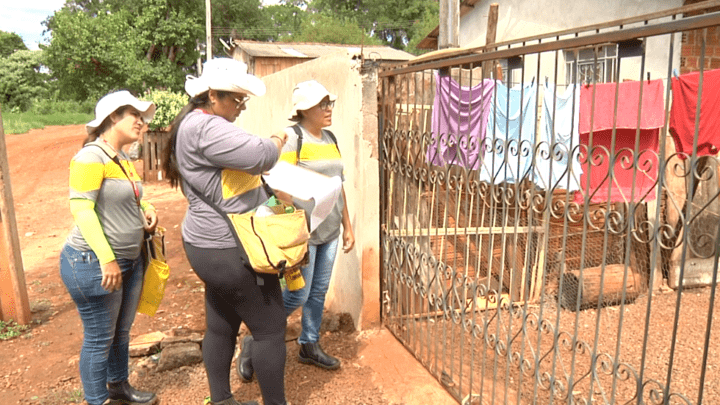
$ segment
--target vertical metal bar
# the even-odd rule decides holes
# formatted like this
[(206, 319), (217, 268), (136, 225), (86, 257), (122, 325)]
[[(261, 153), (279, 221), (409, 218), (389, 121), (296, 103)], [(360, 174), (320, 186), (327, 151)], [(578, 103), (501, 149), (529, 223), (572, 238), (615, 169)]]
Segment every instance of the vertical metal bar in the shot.
[(718, 273), (718, 266), (720, 259), (720, 227), (718, 227), (715, 244), (715, 251), (713, 265), (712, 287), (710, 291), (710, 297), (708, 317), (705, 335), (703, 354), (700, 379), (699, 383), (698, 404), (703, 404), (704, 385), (708, 364), (708, 360), (713, 317)]
[[(617, 336), (613, 369), (613, 378), (611, 396), (611, 403), (615, 401), (617, 385), (618, 371), (620, 360), (621, 347), (623, 323), (625, 314), (625, 306), (627, 279), (630, 268), (630, 257), (633, 253), (632, 244), (634, 239), (633, 235), (635, 212), (636, 208), (635, 195), (636, 188), (633, 186), (630, 193), (630, 198), (628, 202), (627, 225), (626, 229), (624, 269), (619, 316)], [(641, 130), (643, 97), (645, 69), (645, 50), (644, 45), (647, 38), (643, 43), (643, 51), (641, 56), (640, 83), (638, 102), (637, 127), (635, 135), (635, 140), (633, 152), (633, 176), (632, 185), (636, 184), (639, 157), (641, 153), (640, 149), (640, 134)]]
[(662, 247), (660, 239), (662, 235), (659, 226), (662, 205), (661, 200), (664, 190), (666, 163), (666, 137), (668, 133), (670, 105), (672, 68), (675, 35), (673, 32), (670, 37), (667, 78), (667, 85), (665, 91), (665, 121), (663, 127), (660, 132), (660, 141), (658, 163), (658, 178), (657, 182), (658, 198), (658, 203), (656, 207), (656, 222), (654, 230), (650, 268), (648, 303), (646, 310), (641, 359), (639, 370), (639, 376), (636, 390), (638, 394), (638, 405), (644, 404), (644, 394), (643, 387), (650, 326), (650, 320), (652, 305), (652, 290), (654, 283), (654, 278), (655, 272), (653, 267), (657, 262), (657, 257)]
[[(534, 368), (533, 403), (536, 404), (538, 399), (538, 384), (541, 384), (543, 377), (540, 371), (541, 362), (543, 329), (544, 314), (546, 307), (547, 297), (546, 293), (547, 281), (547, 272), (544, 272), (541, 284), (541, 301), (540, 310), (538, 316), (538, 331), (535, 361)], [(549, 235), (550, 214), (549, 203), (546, 199), (543, 207), (542, 218), (542, 222), (547, 235)], [(540, 77), (541, 67), (541, 56), (538, 54), (536, 77)], [(547, 253), (549, 244), (549, 238), (545, 237), (542, 249)], [(543, 268), (547, 268), (548, 258), (546, 254), (541, 265)]]
[(663, 395), (664, 405), (669, 403), (670, 386), (671, 386), (679, 317), (681, 305), (681, 300), (684, 284), (684, 275), (689, 239), (689, 232), (694, 194), (691, 190), (695, 190), (695, 179), (698, 167), (698, 158), (697, 154), (699, 127), (703, 89), (706, 45), (707, 29), (703, 29), (703, 34), (702, 38), (697, 102), (695, 120), (695, 127), (693, 141), (693, 148), (691, 158), (691, 169), (688, 190), (690, 191), (687, 196), (685, 205), (686, 211), (683, 226), (684, 230), (683, 235), (683, 246), (680, 265), (679, 284), (677, 290), (677, 296), (672, 336), (668, 365), (668, 370), (665, 387)]

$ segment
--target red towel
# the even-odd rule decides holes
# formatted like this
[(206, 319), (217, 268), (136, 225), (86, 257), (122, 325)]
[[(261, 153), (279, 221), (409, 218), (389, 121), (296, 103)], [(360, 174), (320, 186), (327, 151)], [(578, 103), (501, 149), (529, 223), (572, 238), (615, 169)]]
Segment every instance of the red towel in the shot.
[[(593, 127), (593, 146), (589, 149), (589, 138), (593, 93), (593, 86), (583, 86), (581, 90), (579, 124), (580, 142), (584, 147), (579, 158), (584, 169), (581, 178), (581, 190), (575, 193), (575, 202), (584, 203), (583, 194), (588, 193), (592, 203), (609, 202), (630, 202), (633, 188), (635, 188), (633, 202), (648, 201), (656, 199), (653, 190), (657, 179), (658, 163), (659, 128), (664, 125), (663, 84), (661, 80), (643, 81), (642, 105), (639, 101), (641, 81), (619, 83), (615, 149), (611, 152), (612, 130), (613, 129), (616, 83), (597, 84), (593, 94), (595, 98)], [(639, 146), (635, 153), (635, 141), (638, 124), (638, 107), (641, 107)], [(610, 152), (616, 156), (612, 177), (609, 171)], [(638, 156), (637, 167), (633, 162), (634, 156)], [(589, 152), (593, 158), (586, 159)]]
[[(657, 179), (658, 167), (658, 155), (659, 129), (651, 129), (641, 130), (639, 136), (638, 159), (637, 170), (633, 164), (635, 144), (636, 129), (617, 129), (616, 134), (615, 161), (612, 179), (609, 175), (609, 154), (612, 137), (612, 130), (593, 132), (592, 162), (588, 162), (586, 158), (588, 151), (585, 146), (581, 149), (580, 158), (583, 172), (580, 178), (581, 190), (575, 193), (575, 201), (580, 204), (584, 203), (583, 193), (589, 193), (591, 202), (596, 203), (607, 202), (631, 202), (631, 195), (634, 184), (635, 188), (632, 202), (653, 201), (656, 197), (653, 191)], [(589, 133), (581, 133), (580, 138), (580, 143), (587, 146), (589, 142)], [(635, 180), (633, 177), (635, 170)]]
[[(604, 83), (595, 85), (595, 90), (592, 85), (582, 86), (580, 100), (579, 133), (589, 133), (591, 129), (593, 91), (595, 93), (594, 118), (592, 125), (592, 131), (599, 131), (613, 128), (613, 121), (615, 101), (616, 83)], [(664, 125), (664, 113), (663, 96), (664, 86), (660, 79), (651, 81), (643, 81), (642, 110), (640, 129), (650, 129), (659, 128)], [(638, 112), (641, 81), (621, 82), (619, 88), (616, 128), (631, 129), (638, 129)]]
[[(672, 105), (670, 115), (670, 132), (674, 139), (677, 152), (681, 153), (680, 158), (692, 155), (695, 130), (695, 121), (699, 83), (699, 72), (695, 72), (672, 78)], [(700, 118), (698, 131), (697, 150), (697, 156), (712, 155), (717, 155), (720, 148), (720, 70), (712, 70), (704, 72)]]

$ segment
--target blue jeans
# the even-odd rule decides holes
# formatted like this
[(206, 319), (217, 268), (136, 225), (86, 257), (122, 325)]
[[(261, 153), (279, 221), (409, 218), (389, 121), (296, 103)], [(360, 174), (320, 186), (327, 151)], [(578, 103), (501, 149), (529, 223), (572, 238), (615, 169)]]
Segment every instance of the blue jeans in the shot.
[(333, 267), (338, 245), (338, 238), (321, 245), (308, 245), (309, 263), (301, 270), (306, 284), (302, 289), (294, 291), (283, 290), (283, 298), (287, 317), (295, 310), (302, 306), (302, 332), (298, 340), (300, 344), (317, 342), (319, 338), (319, 332), (322, 321), (325, 297), (329, 287)]
[(61, 254), (60, 263), (61, 277), (71, 297), (76, 304), (84, 329), (84, 335), (79, 364), (80, 372), (86, 400), (90, 405), (101, 404), (108, 398), (107, 382), (120, 382), (128, 379), (129, 343), (129, 333), (134, 320), (142, 288), (144, 271), (142, 254), (136, 260), (124, 259), (117, 259), (123, 278), (122, 288), (113, 292), (109, 292), (101, 287), (101, 267), (96, 255), (91, 251), (79, 251), (65, 244)]

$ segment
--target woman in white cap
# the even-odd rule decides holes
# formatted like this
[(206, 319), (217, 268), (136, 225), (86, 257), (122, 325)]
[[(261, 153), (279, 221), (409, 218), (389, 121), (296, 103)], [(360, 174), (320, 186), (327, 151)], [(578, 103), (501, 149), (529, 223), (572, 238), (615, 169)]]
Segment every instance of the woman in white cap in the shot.
[[(353, 248), (355, 241), (343, 187), (340, 197), (329, 215), (311, 234), (308, 244), (309, 262), (301, 271), (306, 284), (302, 289), (291, 291), (286, 289), (283, 293), (285, 312), (287, 316), (302, 306), (302, 332), (298, 339), (300, 346), (298, 357), (300, 362), (317, 366), (324, 369), (333, 370), (340, 368), (340, 361), (323, 350), (319, 342), (319, 332), (322, 320), (325, 298), (329, 285), (338, 246), (338, 240), (342, 230), (343, 249), (346, 254)], [(287, 141), (280, 159), (330, 177), (338, 176), (344, 181), (343, 165), (335, 136), (329, 131), (324, 129), (332, 124), (332, 113), (336, 96), (328, 92), (324, 86), (315, 80), (298, 83), (293, 92), (293, 108), (289, 119), (298, 123), (286, 129)], [(247, 382), (252, 380), (253, 371), (257, 371), (254, 353), (257, 345), (257, 335), (244, 338), (241, 355), (238, 361), (238, 373), (242, 381)], [(310, 202), (295, 199), (294, 204), (309, 214), (313, 209)]]
[(153, 232), (157, 222), (156, 209), (142, 199), (143, 191), (141, 180), (122, 148), (138, 140), (146, 130), (156, 108), (153, 103), (139, 100), (125, 90), (105, 95), (95, 107), (95, 119), (86, 125), (88, 135), (83, 143), (83, 147), (73, 158), (70, 165), (70, 208), (76, 224), (70, 233), (62, 250), (60, 261), (61, 277), (79, 312), (83, 325), (84, 333), (79, 365), (85, 398), (89, 405), (111, 404), (153, 404), (158, 400), (154, 393), (137, 391), (128, 383), (129, 333), (135, 317), (143, 282), (144, 266), (141, 248), (144, 232)]
[(261, 80), (247, 73), (247, 66), (241, 62), (226, 58), (215, 58), (205, 63), (200, 78), (188, 77), (185, 88), (191, 98), (189, 103), (176, 117), (171, 127), (169, 147), (164, 162), (166, 176), (174, 187), (180, 186), (190, 203), (182, 227), (182, 236), (187, 257), (194, 271), (205, 284), (206, 328), (203, 344), (203, 357), (211, 392), (210, 403), (234, 405), (238, 403), (232, 396), (229, 379), (232, 360), (240, 326), (243, 321), (257, 338), (253, 356), (263, 399), (265, 405), (282, 405), (286, 403), (284, 392), (284, 373), (286, 350), (284, 338), (286, 321), (278, 276), (255, 274), (242, 249), (236, 242), (229, 226), (216, 208), (224, 212), (243, 213), (255, 208), (267, 200), (269, 195), (262, 185), (261, 174), (275, 166), (287, 137), (284, 133), (261, 139), (232, 124), (244, 109), (249, 96), (263, 96), (266, 87)]

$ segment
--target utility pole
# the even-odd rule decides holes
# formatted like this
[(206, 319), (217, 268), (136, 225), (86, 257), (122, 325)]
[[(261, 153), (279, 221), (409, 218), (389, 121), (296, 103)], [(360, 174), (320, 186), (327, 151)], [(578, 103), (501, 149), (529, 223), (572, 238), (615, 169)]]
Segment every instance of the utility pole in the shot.
[(211, 8), (211, 0), (206, 0), (206, 47), (206, 61), (212, 59), (212, 43), (211, 22), (211, 15), (212, 17)]
[(440, 0), (439, 17), (440, 24), (439, 25), (438, 49), (455, 48), (459, 47), (459, 0)]

